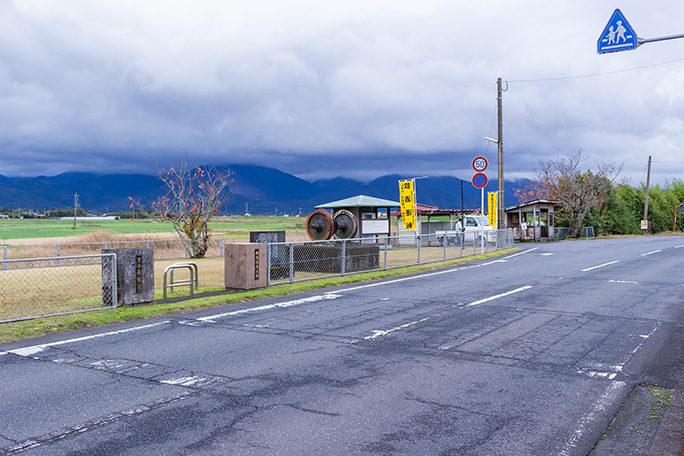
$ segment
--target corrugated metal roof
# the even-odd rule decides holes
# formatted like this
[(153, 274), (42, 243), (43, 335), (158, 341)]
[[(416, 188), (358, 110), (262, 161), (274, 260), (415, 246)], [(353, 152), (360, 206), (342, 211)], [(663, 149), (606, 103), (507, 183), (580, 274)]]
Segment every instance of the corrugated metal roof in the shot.
[(513, 206), (505, 208), (505, 211), (514, 210), (523, 208), (536, 205), (537, 204), (541, 204), (554, 205), (559, 204), (559, 201), (554, 200), (540, 199), (536, 199), (538, 200), (534, 200), (526, 202)]
[(316, 209), (355, 207), (399, 207), (401, 203), (394, 201), (362, 195), (359, 195), (353, 197), (316, 206)]

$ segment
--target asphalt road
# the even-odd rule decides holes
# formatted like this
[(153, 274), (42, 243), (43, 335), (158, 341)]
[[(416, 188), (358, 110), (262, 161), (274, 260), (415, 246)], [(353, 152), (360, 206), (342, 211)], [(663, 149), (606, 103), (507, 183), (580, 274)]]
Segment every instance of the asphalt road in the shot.
[(643, 238), (527, 244), (516, 254), (429, 273), (320, 291), (312, 294), (237, 305), (202, 312), (0, 346), (0, 453), (33, 455), (188, 454), (219, 455), (458, 455), (588, 455), (630, 393), (642, 383), (674, 388), (683, 377), (684, 278), (681, 271), (684, 237)]

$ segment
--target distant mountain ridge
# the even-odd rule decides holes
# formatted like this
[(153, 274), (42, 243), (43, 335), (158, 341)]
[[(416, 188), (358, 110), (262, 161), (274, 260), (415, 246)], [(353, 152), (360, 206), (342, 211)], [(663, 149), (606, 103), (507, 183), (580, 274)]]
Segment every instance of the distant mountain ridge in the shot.
[[(386, 175), (367, 183), (341, 177), (310, 182), (276, 169), (261, 166), (236, 164), (219, 167), (232, 170), (234, 174), (230, 201), (224, 205), (222, 213), (242, 214), (247, 210), (253, 214), (275, 215), (308, 213), (318, 205), (361, 194), (398, 201), (398, 181), (409, 177), (396, 175)], [(80, 173), (70, 172), (51, 177), (13, 178), (0, 175), (0, 208), (40, 210), (58, 208), (73, 207), (75, 194), (79, 195), (79, 206), (89, 211), (106, 212), (127, 211), (130, 205), (129, 196), (147, 206), (158, 197), (166, 193), (166, 186), (155, 175), (135, 174), (108, 174)], [(461, 209), (461, 181), (454, 177), (428, 177), (416, 181), (417, 202), (448, 209)], [(463, 204), (465, 208), (476, 208), (480, 206), (480, 190), (474, 188), (470, 180), (463, 180)], [(522, 186), (520, 181), (505, 182), (506, 206), (517, 203), (513, 197), (514, 189)], [(493, 179), (484, 191), (496, 191), (497, 184)]]

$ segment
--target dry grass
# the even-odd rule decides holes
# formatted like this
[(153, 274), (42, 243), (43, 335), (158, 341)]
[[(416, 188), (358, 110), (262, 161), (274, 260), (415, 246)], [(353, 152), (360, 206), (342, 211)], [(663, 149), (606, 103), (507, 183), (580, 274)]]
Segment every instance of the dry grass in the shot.
[[(104, 307), (102, 300), (102, 266), (98, 264), (75, 266), (45, 267), (0, 270), (0, 320), (27, 318), (33, 316), (45, 315)], [(223, 258), (206, 258), (193, 260), (197, 264), (200, 292), (224, 288), (224, 265)], [(163, 281), (164, 269), (176, 260), (163, 260), (154, 262), (156, 299), (162, 298), (163, 293)], [(189, 296), (189, 287), (178, 287), (168, 293), (169, 297)], [(174, 275), (174, 281), (189, 280), (189, 271), (180, 268)]]
[(75, 311), (103, 306), (100, 297), (102, 291), (101, 264), (89, 265), (0, 270), (0, 320), (25, 318), (37, 315)]

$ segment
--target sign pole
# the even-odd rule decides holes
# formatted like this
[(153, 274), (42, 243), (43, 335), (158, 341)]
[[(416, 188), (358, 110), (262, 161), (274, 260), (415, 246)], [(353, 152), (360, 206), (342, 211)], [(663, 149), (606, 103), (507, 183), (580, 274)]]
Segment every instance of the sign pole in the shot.
[(484, 216), (484, 187), (482, 187), (481, 190), (481, 215)]

